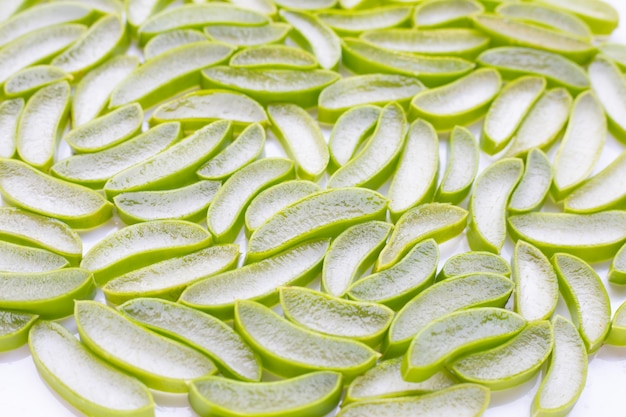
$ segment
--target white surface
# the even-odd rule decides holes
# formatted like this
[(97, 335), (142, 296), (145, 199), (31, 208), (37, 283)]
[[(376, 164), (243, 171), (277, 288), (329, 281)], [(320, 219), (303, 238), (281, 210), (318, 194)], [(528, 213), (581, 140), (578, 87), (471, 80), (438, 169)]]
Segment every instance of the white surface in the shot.
[[(40, 378), (33, 363), (27, 346), (11, 352), (0, 353), (0, 417), (65, 417), (82, 415), (57, 396)], [(626, 402), (623, 397), (626, 384), (626, 348), (604, 346), (595, 354), (591, 356), (586, 387), (577, 404), (569, 416), (574, 417), (602, 416), (607, 417), (617, 417), (626, 415)], [(488, 417), (525, 417), (529, 415), (530, 405), (539, 383), (539, 376), (525, 384), (510, 390), (492, 393), (491, 405), (484, 415)], [(173, 395), (162, 393), (154, 393), (157, 404), (156, 416), (187, 417), (196, 415), (189, 407), (185, 395)], [(606, 277), (608, 263), (594, 265), (609, 291), (613, 312), (626, 298), (626, 287), (622, 288), (608, 284)], [(125, 226), (117, 217), (98, 230), (82, 234), (85, 252), (104, 235)], [(624, 149), (624, 145), (609, 137), (600, 160), (593, 172), (597, 172), (611, 161)], [(441, 245), (442, 256), (440, 267), (450, 255), (470, 250), (463, 235)], [(626, 4), (618, 0), (607, 0), (617, 8), (624, 20), (610, 40), (626, 43)], [(265, 156), (284, 155), (276, 140), (270, 137)], [(445, 169), (445, 149), (448, 141), (441, 140), (441, 170)], [(509, 240), (501, 254), (506, 260), (511, 258), (512, 246)], [(481, 155), (481, 169), (495, 159)], [(69, 329), (75, 332), (73, 319), (62, 321)], [(562, 300), (557, 313), (569, 316)], [(69, 150), (65, 145), (60, 152), (62, 157), (69, 155)], [(475, 125), (471, 129), (478, 135), (481, 126)], [(553, 161), (555, 148), (548, 153)], [(103, 296), (99, 293), (97, 299), (103, 302)]]

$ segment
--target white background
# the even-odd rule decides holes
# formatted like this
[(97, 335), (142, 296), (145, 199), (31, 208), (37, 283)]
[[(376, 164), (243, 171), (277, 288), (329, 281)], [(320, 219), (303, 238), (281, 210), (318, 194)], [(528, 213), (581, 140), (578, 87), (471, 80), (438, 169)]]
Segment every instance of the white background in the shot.
[[(64, 417), (83, 416), (47, 387), (36, 372), (27, 345), (11, 352), (0, 353), (0, 417)], [(626, 415), (626, 348), (604, 346), (590, 358), (589, 370), (586, 387), (576, 406), (570, 414), (571, 417), (585, 417), (592, 416), (615, 417)], [(525, 417), (529, 415), (530, 405), (540, 380), (538, 375), (527, 383), (513, 389), (492, 393), (491, 403), (485, 417)], [(153, 392), (157, 403), (156, 416), (187, 417), (196, 415), (189, 407), (185, 396)], [(98, 230), (82, 234), (85, 252), (102, 237), (124, 226), (117, 217)], [(594, 265), (607, 287), (611, 300), (613, 312), (626, 298), (626, 289), (607, 284), (606, 277), (608, 263)], [(595, 173), (612, 161), (625, 147), (609, 136), (604, 151), (596, 168)], [(470, 250), (463, 235), (441, 245), (441, 265), (450, 255)], [(611, 37), (612, 41), (626, 43), (626, 4), (618, 0), (606, 0), (618, 10), (624, 21)], [(266, 156), (284, 155), (276, 141), (270, 137), (266, 150)], [(446, 140), (441, 136), (441, 170), (445, 168)], [(501, 255), (509, 260), (512, 253), (512, 242), (507, 242)], [(69, 156), (69, 149), (62, 142), (59, 157)], [(76, 330), (72, 318), (62, 321), (72, 332)], [(557, 313), (569, 316), (561, 299)], [(481, 169), (495, 159), (482, 156)], [(481, 125), (474, 125), (471, 129), (478, 135)], [(551, 149), (548, 156), (553, 157), (556, 149)], [(100, 292), (96, 299), (104, 301)], [(244, 243), (240, 235), (239, 243)], [(548, 210), (557, 208), (548, 206)]]

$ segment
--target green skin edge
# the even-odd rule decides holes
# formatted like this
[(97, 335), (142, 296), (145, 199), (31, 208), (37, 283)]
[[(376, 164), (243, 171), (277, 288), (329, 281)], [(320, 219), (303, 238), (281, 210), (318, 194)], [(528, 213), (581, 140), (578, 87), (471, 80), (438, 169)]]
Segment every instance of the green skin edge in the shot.
[(24, 326), (17, 330), (11, 333), (0, 335), (0, 352), (4, 352), (19, 348), (28, 342), (28, 336), (30, 329), (33, 325), (40, 317), (37, 315), (33, 315), (30, 319)]

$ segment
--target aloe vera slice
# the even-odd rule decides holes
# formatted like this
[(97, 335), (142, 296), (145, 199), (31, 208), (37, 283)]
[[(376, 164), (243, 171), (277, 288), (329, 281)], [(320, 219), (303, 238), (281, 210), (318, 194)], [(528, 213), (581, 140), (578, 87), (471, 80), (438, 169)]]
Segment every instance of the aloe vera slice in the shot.
[(28, 342), (28, 337), (29, 331), (33, 325), (38, 319), (37, 315), (26, 313), (20, 313), (0, 310), (0, 352), (8, 351), (19, 348)]
[(301, 199), (275, 214), (258, 228), (250, 238), (248, 248), (247, 259), (253, 261), (265, 258), (279, 252), (305, 240), (320, 236), (335, 236), (351, 225), (371, 220), (383, 220), (388, 202), (381, 195), (371, 190), (360, 188), (340, 188), (320, 192)]
[(191, 285), (182, 293), (178, 301), (183, 304), (223, 319), (232, 319), (236, 300), (254, 300), (269, 305), (277, 304), (279, 297), (277, 287), (291, 285), (306, 285), (318, 275), (321, 268), (322, 261), (329, 244), (328, 238), (309, 241), (256, 263), (249, 264), (235, 270), (226, 272), (209, 277)]
[(190, 29), (182, 29), (162, 33), (149, 40), (143, 49), (145, 59), (148, 60), (180, 46), (200, 42), (210, 42), (206, 35), (199, 31)]
[(596, 94), (607, 115), (609, 128), (612, 134), (620, 140), (626, 140), (626, 125), (624, 115), (626, 115), (626, 101), (622, 95), (626, 90), (626, 82), (617, 66), (604, 56), (598, 55), (589, 66), (588, 70), (592, 88)]
[(626, 303), (622, 303), (619, 308), (615, 311), (613, 319), (611, 325), (611, 329), (606, 341), (606, 343), (611, 345), (622, 346), (626, 345), (626, 314), (625, 316), (626, 308)]
[(0, 309), (5, 309), (36, 314), (45, 319), (57, 319), (72, 315), (74, 300), (90, 299), (95, 293), (93, 276), (89, 271), (78, 268), (66, 268), (61, 270), (33, 273), (0, 273)]
[(4, 95), (9, 98), (20, 96), (26, 98), (30, 97), (40, 89), (54, 83), (64, 81), (72, 82), (73, 78), (71, 75), (59, 68), (48, 65), (39, 65), (26, 68), (8, 78), (4, 85)]
[(450, 134), (446, 168), (443, 178), (435, 196), (435, 201), (448, 202), (454, 204), (460, 203), (469, 193), (475, 178), (478, 171), (479, 159), (479, 153), (478, 144), (473, 134), (466, 128), (459, 126), (455, 126)]
[(338, 168), (348, 163), (355, 153), (360, 144), (370, 135), (375, 127), (381, 111), (380, 107), (369, 105), (355, 107), (347, 111), (338, 118), (331, 132), (328, 144), (330, 155), (330, 164), (332, 168)]
[(507, 277), (511, 276), (511, 268), (506, 260), (500, 256), (490, 252), (476, 251), (471, 251), (454, 255), (447, 259), (439, 273), (437, 279), (439, 281), (454, 277), (463, 275), (484, 273), (502, 275)]
[(216, 274), (235, 268), (239, 255), (239, 246), (234, 244), (212, 246), (184, 255), (165, 260), (159, 261), (119, 276), (109, 281), (102, 288), (108, 302), (117, 305), (132, 299), (142, 297), (160, 298), (173, 301), (177, 300), (185, 288), (195, 282)]
[(317, 123), (306, 111), (294, 104), (270, 104), (267, 109), (273, 131), (287, 152), (292, 158), (296, 164), (296, 171), (298, 176), (303, 179), (316, 180), (324, 173), (329, 161), (329, 151), (322, 133)]
[(277, 6), (281, 8), (290, 10), (307, 11), (312, 11), (328, 9), (334, 8), (337, 4), (337, 0), (310, 0), (304, 3), (300, 1), (296, 0), (275, 0), (274, 2)]
[(4, 6), (0, 11), (0, 22), (6, 20), (10, 17), (25, 9), (31, 7), (36, 0), (7, 0), (3, 5)]
[(69, 265), (69, 261), (62, 256), (46, 250), (18, 245), (0, 240), (0, 271), (5, 272), (16, 272), (20, 273), (37, 272), (45, 272), (63, 268)]
[(119, 0), (50, 0), (53, 2), (70, 2), (75, 4), (79, 4), (93, 9), (102, 14), (117, 14), (121, 15), (124, 10), (124, 4)]
[(218, 121), (210, 124), (160, 153), (115, 175), (107, 181), (104, 188), (107, 196), (112, 197), (123, 192), (164, 189), (171, 188), (194, 182), (196, 178), (195, 173), (198, 168), (216, 153), (225, 141), (231, 137), (231, 123), (227, 121)]
[(368, 104), (383, 105), (394, 101), (405, 107), (414, 95), (425, 89), (424, 85), (416, 78), (392, 74), (371, 74), (345, 78), (324, 89), (319, 96), (318, 120), (323, 123), (334, 123), (343, 113), (356, 106)]
[(622, 284), (626, 283), (626, 253), (625, 246), (622, 246), (615, 256), (611, 263), (608, 274), (608, 278), (609, 282), (616, 284)]
[(439, 244), (461, 233), (465, 228), (468, 212), (462, 208), (447, 204), (431, 203), (421, 205), (411, 209), (404, 213), (397, 222), (391, 237), (377, 259), (375, 270), (379, 271), (390, 267), (399, 261), (416, 243), (433, 237)]
[(16, 143), (15, 145), (18, 123), (19, 119), (23, 110), (25, 102), (23, 98), (17, 98), (10, 100), (6, 100), (0, 103), (0, 157), (5, 158), (11, 158), (15, 154), (16, 148)]
[(132, 29), (135, 30), (144, 23), (151, 17), (167, 6), (173, 1), (171, 0), (128, 0), (126, 3), (126, 14), (128, 22)]
[(525, 170), (520, 181), (511, 196), (508, 207), (509, 212), (518, 213), (530, 212), (539, 209), (543, 203), (550, 189), (553, 177), (553, 171), (550, 162), (545, 154), (537, 148), (532, 148), (526, 157)]
[(271, 23), (263, 26), (220, 25), (212, 25), (204, 28), (204, 32), (211, 39), (239, 47), (243, 47), (259, 45), (263, 45), (282, 42), (287, 36), (291, 29), (290, 25), (282, 23)]
[(209, 315), (173, 302), (148, 298), (139, 298), (127, 302), (119, 307), (119, 311), (134, 321), (147, 328), (184, 343), (209, 356), (216, 364), (220, 371), (233, 378), (246, 381), (259, 381), (261, 377), (261, 366), (259, 358), (233, 329), (221, 321)]
[(150, 388), (168, 392), (183, 393), (188, 392), (188, 384), (191, 380), (216, 373), (217, 369), (210, 359), (199, 352), (179, 342), (163, 337), (136, 324), (111, 308), (92, 301), (76, 302), (75, 315), (76, 323), (81, 340), (89, 349), (113, 365), (136, 377)]
[(17, 160), (0, 159), (0, 191), (5, 202), (33, 212), (64, 221), (71, 227), (77, 229), (88, 229), (99, 225), (110, 219), (112, 212), (112, 205), (104, 199), (101, 195), (90, 189), (63, 181), (44, 174)]
[(468, 26), (470, 17), (484, 12), (484, 6), (479, 2), (472, 0), (433, 0), (416, 5), (413, 17), (414, 27), (423, 28), (448, 27)]
[(29, 332), (29, 345), (35, 365), (41, 376), (56, 393), (85, 414), (96, 417), (119, 416), (127, 416), (148, 417), (153, 416), (155, 407), (152, 395), (144, 385), (134, 378), (118, 370), (91, 352), (61, 325), (53, 322), (38, 322)]
[(626, 69), (626, 46), (621, 44), (608, 42), (609, 43), (603, 43), (598, 46), (599, 53), (603, 54), (606, 57), (613, 61), (622, 70)]
[(594, 34), (603, 35), (609, 35), (618, 24), (618, 12), (610, 5), (605, 2), (596, 0), (541, 0), (541, 2), (574, 14), (583, 20), (589, 27)]
[(309, 53), (299, 48), (277, 44), (275, 45), (263, 45), (244, 49), (234, 54), (231, 58), (229, 64), (230, 66), (257, 69), (291, 69), (302, 70), (313, 69), (319, 66), (315, 57)]
[(272, 0), (229, 0), (230, 3), (240, 8), (249, 10), (257, 12), (264, 15), (273, 16), (277, 14), (277, 8), (275, 4)]
[(341, 36), (350, 35), (356, 35), (362, 32), (370, 30), (385, 29), (400, 26), (406, 26), (411, 17), (411, 8), (406, 6), (398, 5), (390, 5), (392, 6), (377, 7), (361, 10), (330, 10), (319, 12), (316, 16)]
[(370, 267), (380, 252), (393, 228), (391, 224), (380, 221), (372, 221), (355, 225), (342, 232), (332, 243), (325, 257), (322, 275), (321, 288), (326, 292), (337, 297), (343, 297), (352, 283), (359, 279), (366, 269)]
[(542, 26), (578, 37), (584, 40), (590, 40), (592, 37), (591, 31), (585, 22), (579, 18), (569, 13), (550, 6), (539, 4), (528, 4), (520, 2), (505, 2), (496, 8), (496, 13), (507, 18), (514, 19)]
[[(271, 415), (296, 416), (323, 415), (333, 410), (340, 401), (342, 389), (342, 376), (338, 372), (315, 372), (288, 380), (268, 382), (244, 383), (217, 377), (207, 378), (195, 381), (191, 384), (189, 398), (192, 408), (201, 415), (207, 415), (216, 412), (224, 416), (244, 415), (251, 417), (258, 417)], [(255, 402), (241, 401), (245, 398), (255, 398)], [(283, 399), (277, 402), (276, 398)]]
[(47, 86), (41, 89), (30, 98), (24, 107), (17, 127), (16, 144), (18, 154), (23, 161), (34, 167), (45, 171), (52, 165), (57, 139), (65, 127), (69, 107), (70, 87), (67, 80)]

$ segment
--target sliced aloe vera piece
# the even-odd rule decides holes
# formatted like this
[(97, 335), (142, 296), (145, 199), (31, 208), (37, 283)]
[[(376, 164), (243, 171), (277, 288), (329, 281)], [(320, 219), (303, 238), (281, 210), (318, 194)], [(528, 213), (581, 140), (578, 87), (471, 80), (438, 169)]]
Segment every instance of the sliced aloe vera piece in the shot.
[(620, 305), (620, 307), (615, 311), (612, 323), (610, 332), (606, 341), (606, 343), (611, 345), (622, 346), (626, 345), (626, 301)]
[(33, 273), (0, 273), (0, 309), (5, 309), (36, 314), (45, 319), (56, 319), (66, 317), (72, 314), (74, 301), (91, 298), (95, 292), (93, 276), (89, 271), (78, 268), (66, 268), (61, 270)]
[(387, 200), (379, 194), (371, 190), (360, 188), (341, 188), (319, 192), (304, 198), (288, 206), (271, 217), (256, 230), (250, 238), (248, 248), (247, 259), (251, 261), (259, 260), (288, 248), (300, 242), (319, 236), (335, 236), (351, 225), (371, 220), (383, 220), (386, 212)]
[(212, 238), (209, 233), (199, 225), (185, 221), (165, 220), (159, 220), (129, 226), (108, 235), (92, 247), (85, 255), (80, 266), (93, 272), (95, 282), (101, 286), (114, 277), (148, 265), (157, 260), (163, 260), (182, 255), (210, 246)]
[(402, 308), (406, 303), (434, 282), (439, 256), (439, 249), (433, 238), (416, 244), (399, 262), (389, 268), (372, 274), (357, 281), (348, 288), (347, 295), (352, 299), (359, 301), (370, 301), (385, 305), (395, 310)]
[(450, 365), (451, 371), (463, 381), (477, 383), (494, 390), (506, 389), (519, 385), (528, 380), (538, 373), (542, 365), (548, 358), (552, 350), (554, 341), (550, 322), (544, 320), (531, 323), (512, 339), (504, 344), (488, 350), (468, 355)]
[(235, 305), (235, 328), (261, 357), (265, 368), (271, 372), (281, 376), (290, 377), (318, 370), (330, 370), (340, 372), (343, 376), (345, 382), (349, 382), (364, 371), (374, 366), (379, 354), (362, 343), (332, 336), (323, 335), (305, 329), (282, 318), (267, 307), (251, 301), (239, 300)]
[(483, 250), (495, 253), (500, 253), (506, 237), (506, 221), (507, 207), (511, 194), (522, 177), (523, 169), (523, 162), (516, 158), (512, 158), (499, 161), (491, 165), (482, 172), (477, 179), (470, 200), (470, 220), (467, 235), (469, 245), (472, 250)]
[(77, 229), (88, 229), (99, 225), (110, 219), (112, 212), (112, 205), (104, 199), (101, 195), (90, 189), (63, 181), (44, 174), (25, 164), (16, 160), (0, 159), (0, 191), (5, 202), (42, 215), (55, 218), (66, 223), (71, 227)]
[(69, 265), (68, 260), (61, 256), (52, 252), (42, 249), (27, 247), (3, 241), (0, 241), (0, 271), (5, 272), (17, 272), (21, 273), (50, 271), (63, 268)]
[(583, 20), (589, 27), (594, 34), (604, 35), (608, 35), (618, 26), (618, 14), (614, 7), (606, 2), (597, 0), (541, 0), (540, 3), (544, 3), (574, 14)]
[(146, 60), (151, 59), (173, 49), (183, 45), (200, 42), (207, 42), (209, 41), (206, 35), (199, 31), (191, 29), (183, 29), (179, 30), (174, 30), (157, 35), (148, 42), (143, 49), (144, 55)]
[(509, 231), (515, 240), (520, 239), (527, 241), (535, 246), (548, 256), (558, 252), (565, 252), (579, 257), (588, 262), (598, 262), (612, 258), (626, 239), (626, 213), (619, 211), (605, 211), (600, 213), (590, 214), (579, 214), (538, 212), (512, 216), (508, 217)]
[(293, 35), (295, 39), (309, 48), (313, 53), (322, 68), (327, 69), (335, 69), (338, 65), (341, 58), (341, 41), (331, 28), (324, 23), (319, 18), (312, 15), (301, 12), (290, 10), (280, 10), (279, 16), (293, 27)]
[(81, 340), (89, 349), (113, 365), (136, 377), (150, 388), (168, 392), (183, 393), (188, 392), (188, 383), (193, 379), (214, 374), (217, 370), (211, 360), (199, 352), (179, 342), (163, 337), (136, 324), (111, 308), (92, 301), (76, 302), (75, 313), (76, 323)]
[[(192, 408), (201, 415), (206, 415), (217, 412), (221, 415), (228, 416), (243, 415), (251, 417), (257, 417), (273, 415), (281, 416), (294, 415), (302, 416), (315, 415), (323, 415), (332, 411), (340, 401), (343, 383), (341, 374), (334, 372), (315, 372), (288, 380), (269, 382), (245, 383), (214, 377), (194, 381), (191, 385), (189, 398)], [(254, 398), (253, 403), (244, 399)], [(275, 400), (281, 397), (281, 401)]]
[(243, 47), (268, 44), (273, 43), (279, 43), (284, 40), (291, 29), (290, 25), (282, 23), (271, 23), (263, 26), (220, 25), (213, 25), (205, 27), (204, 31), (211, 39), (239, 47)]
[(0, 11), (0, 21), (4, 21), (10, 17), (25, 9), (27, 9), (33, 5), (37, 0), (8, 0), (4, 2), (3, 7)]
[(484, 52), (476, 59), (479, 65), (490, 67), (497, 69), (505, 80), (513, 79), (523, 75), (533, 75), (545, 77), (551, 86), (562, 86), (575, 94), (590, 87), (589, 77), (582, 67), (564, 57), (554, 53), (523, 47), (498, 47)]
[(409, 210), (403, 214), (397, 222), (393, 232), (387, 244), (383, 249), (376, 262), (375, 270), (379, 271), (390, 267), (396, 263), (417, 243), (432, 237), (439, 243), (444, 242), (461, 233), (465, 228), (468, 212), (462, 208), (447, 204), (433, 203), (424, 204)]
[(522, 122), (513, 139), (510, 146), (505, 153), (505, 157), (510, 157), (515, 156), (522, 157), (534, 148), (547, 149), (557, 138), (562, 131), (569, 117), (570, 109), (573, 99), (569, 92), (562, 88), (557, 88), (546, 91), (530, 110)]
[(447, 259), (439, 273), (437, 279), (439, 281), (454, 277), (463, 275), (484, 273), (502, 275), (507, 277), (511, 276), (511, 268), (506, 260), (500, 256), (489, 252), (475, 251), (471, 251), (454, 255)]
[(28, 337), (29, 331), (33, 325), (38, 319), (37, 315), (26, 313), (20, 313), (0, 310), (0, 352), (9, 351), (20, 347), (28, 342)]
[(407, 133), (407, 126), (405, 113), (401, 106), (396, 103), (392, 103), (387, 105), (381, 110), (376, 127), (370, 139), (362, 150), (348, 162), (336, 171), (329, 179), (327, 184), (327, 188), (356, 187), (361, 187), (377, 189), (387, 180), (393, 171), (404, 146)]
[(115, 175), (107, 181), (104, 188), (109, 198), (124, 192), (173, 188), (188, 183), (194, 182), (196, 178), (195, 172), (205, 161), (213, 156), (231, 135), (231, 123), (227, 121), (218, 121), (210, 124), (160, 153)]
[(473, 29), (456, 28), (448, 29), (430, 29), (426, 30), (404, 29), (391, 29), (365, 32), (360, 36), (363, 40), (383, 48), (394, 51), (436, 56), (455, 56), (466, 59), (474, 59), (477, 55), (488, 47), (490, 41), (489, 37)]
[(328, 144), (330, 153), (330, 161), (331, 167), (336, 168), (340, 167), (348, 163), (355, 153), (360, 144), (371, 134), (375, 127), (381, 111), (380, 107), (369, 105), (357, 106), (343, 113), (337, 120), (331, 132)]
[(616, 284), (622, 284), (626, 283), (626, 246), (622, 246), (615, 256), (610, 266), (608, 274), (608, 278), (609, 282)]
[(223, 88), (241, 92), (264, 104), (275, 102), (286, 102), (293, 103), (306, 108), (315, 106), (321, 91), (326, 87), (339, 79), (339, 75), (333, 71), (317, 70), (312, 71), (281, 69), (255, 69), (220, 66), (202, 70), (203, 83), (204, 88)]
[(410, 53), (394, 52), (358, 39), (346, 38), (342, 42), (343, 54), (343, 63), (352, 71), (358, 73), (384, 73), (399, 74), (417, 77), (428, 86), (438, 86), (452, 81), (468, 73), (475, 67), (474, 63), (460, 58), (450, 57), (436, 57), (415, 55)]
[(318, 65), (316, 58), (309, 53), (301, 49), (284, 45), (277, 44), (275, 45), (264, 45), (244, 49), (234, 54), (231, 58), (229, 64), (230, 66), (256, 69), (298, 69), (303, 70), (316, 68)]
[(318, 239), (301, 244), (279, 254), (234, 270), (212, 276), (191, 285), (183, 292), (178, 301), (183, 304), (208, 313), (223, 319), (232, 319), (236, 300), (248, 299), (271, 305), (278, 302), (278, 287), (290, 285), (306, 285), (319, 274), (323, 258), (329, 244), (328, 239)]
[(351, 10), (329, 10), (318, 13), (317, 17), (341, 36), (350, 35), (356, 35), (364, 31), (390, 28), (398, 26), (406, 26), (411, 17), (411, 8), (406, 6), (398, 5), (392, 6), (378, 7), (355, 11)]
[(198, 129), (212, 122), (219, 120), (228, 120), (232, 122), (235, 129), (240, 129), (252, 123), (267, 124), (267, 116), (262, 106), (255, 101), (243, 94), (222, 90), (203, 90), (193, 92), (168, 102), (155, 109), (150, 120), (151, 125), (171, 121), (179, 121), (185, 131)]
[(586, 23), (579, 18), (571, 14), (549, 6), (538, 4), (531, 4), (519, 2), (505, 2), (496, 8), (496, 13), (507, 18), (519, 20), (550, 28), (586, 40), (590, 40), (592, 36), (591, 32)]
[(59, 324), (45, 321), (35, 324), (29, 334), (29, 345), (35, 365), (41, 376), (56, 393), (86, 415), (97, 417), (118, 416), (129, 416), (146, 417), (153, 416), (155, 407), (152, 394), (142, 383), (115, 368), (94, 354), (82, 344), (67, 330)]
[(52, 164), (58, 138), (64, 130), (69, 109), (70, 87), (67, 80), (47, 86), (41, 89), (30, 98), (24, 107), (17, 127), (16, 146), (18, 154), (23, 161), (34, 167), (46, 171)]
[(380, 252), (393, 228), (391, 224), (380, 221), (372, 221), (355, 225), (342, 232), (332, 243), (324, 261), (321, 288), (326, 292), (337, 297), (343, 297), (352, 283), (356, 281), (372, 264)]
[(15, 145), (18, 123), (25, 104), (24, 99), (20, 98), (10, 100), (6, 100), (0, 103), (0, 157), (5, 158), (11, 158), (15, 154), (16, 148), (16, 143)]
[(520, 181), (511, 196), (508, 207), (509, 212), (518, 213), (523, 213), (537, 210), (541, 207), (550, 189), (553, 177), (553, 171), (550, 162), (545, 154), (537, 148), (532, 148), (528, 154), (526, 160), (524, 173)]
[(405, 106), (414, 95), (425, 89), (424, 85), (416, 78), (392, 74), (370, 74), (345, 78), (326, 88), (322, 91), (319, 97), (318, 120), (324, 123), (333, 123), (345, 112), (356, 106), (367, 104), (382, 105), (395, 101)]
[(333, 8), (337, 5), (337, 0), (310, 0), (306, 2), (302, 2), (297, 0), (274, 0), (274, 3), (281, 8), (286, 9), (292, 10), (311, 11), (329, 9)]
[(238, 7), (260, 13), (264, 15), (273, 16), (277, 14), (277, 8), (275, 4), (272, 0), (229, 0), (230, 3)]
[(102, 287), (108, 303), (119, 304), (135, 298), (144, 297), (160, 298), (173, 301), (177, 300), (184, 289), (192, 283), (236, 267), (239, 254), (239, 246), (232, 244), (213, 246), (181, 256), (157, 262), (114, 278)]
[(430, 323), (454, 311), (478, 307), (504, 307), (514, 287), (511, 280), (501, 275), (489, 273), (476, 273), (452, 277), (436, 284), (426, 289), (411, 300), (396, 314), (383, 345), (383, 349), (386, 357), (394, 357), (404, 354), (414, 337)]
[(616, 65), (604, 56), (598, 55), (589, 66), (588, 71), (591, 82), (592, 89), (596, 94), (606, 113), (608, 120), (609, 128), (612, 134), (620, 140), (626, 140), (626, 101), (623, 94), (626, 94), (626, 81), (619, 69)]
[(438, 131), (450, 130), (456, 125), (470, 123), (481, 117), (501, 88), (501, 79), (499, 73), (492, 69), (479, 69), (449, 84), (419, 93), (411, 100), (410, 118), (414, 119), (420, 117), (430, 121)]
[(474, 15), (484, 12), (484, 6), (479, 2), (472, 0), (433, 0), (426, 2), (422, 2), (416, 6), (413, 17), (414, 26), (420, 28), (451, 27), (465, 26), (469, 26), (469, 18)]
[(600, 53), (611, 60), (618, 65), (618, 67), (622, 70), (626, 69), (626, 45), (621, 44), (617, 43), (613, 43), (609, 42), (598, 45), (598, 49)]
[(585, 346), (576, 329), (570, 321), (558, 315), (553, 322), (554, 345), (547, 371), (535, 396), (531, 408), (532, 416), (564, 416), (573, 408), (584, 388), (587, 376), (588, 358)]
[(129, 301), (118, 308), (120, 312), (143, 326), (184, 343), (205, 354), (213, 360), (222, 373), (234, 378), (246, 381), (259, 381), (261, 377), (261, 367), (260, 360), (252, 350), (233, 329), (221, 321), (209, 315), (173, 302), (148, 298), (140, 298)]
[(73, 156), (62, 160), (54, 164), (51, 169), (51, 174), (62, 179), (89, 187), (99, 189), (103, 187), (107, 180), (120, 172), (153, 156), (166, 149), (179, 139), (182, 133), (179, 123), (167, 123), (155, 127), (125, 142), (102, 151)]
[(70, 2), (75, 4), (79, 4), (93, 9), (102, 14), (119, 14), (121, 15), (124, 10), (124, 4), (119, 0), (50, 0), (53, 2)]
[(27, 98), (34, 94), (40, 89), (54, 83), (64, 81), (72, 82), (73, 78), (71, 75), (59, 68), (48, 65), (39, 65), (26, 68), (8, 78), (4, 85), (4, 95), (9, 98), (21, 96)]
[(329, 151), (323, 135), (317, 123), (305, 110), (294, 104), (270, 104), (267, 109), (273, 131), (287, 152), (296, 164), (296, 171), (299, 177), (304, 179), (317, 180), (325, 171), (329, 161)]
[(293, 287), (281, 287), (279, 291), (281, 305), (285, 318), (310, 330), (328, 335), (342, 337), (361, 342), (373, 347), (379, 344), (392, 320), (394, 313), (391, 309), (376, 303), (350, 301), (305, 288)]
[(253, 11), (244, 9), (225, 3), (208, 3), (206, 4), (192, 4), (174, 8), (168, 9), (153, 16), (146, 21), (139, 29), (138, 35), (140, 44), (144, 44), (153, 37), (163, 32), (180, 29), (200, 29), (206, 26), (218, 24), (235, 24), (245, 26), (259, 26), (268, 23), (268, 19), (261, 14)]
[(545, 78), (533, 76), (529, 76), (519, 78), (506, 85), (494, 100), (487, 113), (483, 127), (483, 133), (481, 136), (481, 148), (486, 152), (490, 154), (494, 154), (500, 151), (508, 144), (529, 111), (545, 90), (546, 84)]
[(425, 381), (417, 383), (403, 381), (401, 370), (402, 358), (394, 358), (394, 359), (382, 361), (376, 366), (355, 379), (353, 381), (348, 388), (343, 401), (343, 404), (351, 403), (356, 401), (360, 402), (366, 400), (399, 397), (410, 395), (419, 395), (444, 389), (454, 385), (456, 382), (452, 376), (445, 370), (438, 373)]
[(557, 253), (551, 258), (558, 278), (560, 291), (568, 306), (570, 313), (586, 347), (588, 353), (592, 353), (601, 347), (609, 332), (611, 316), (610, 300), (600, 277), (590, 266), (581, 259), (574, 256), (562, 253)]
[(262, 191), (251, 201), (245, 213), (244, 220), (246, 231), (248, 235), (258, 228), (276, 213), (300, 199), (321, 191), (321, 188), (316, 184), (312, 182), (303, 180), (284, 181)]
[(546, 256), (539, 249), (519, 239), (515, 247), (512, 262), (512, 279), (515, 284), (515, 295), (514, 310), (529, 321), (544, 320), (549, 319), (555, 310), (559, 299), (559, 285), (554, 268)]
[(151, 17), (167, 6), (173, 1), (171, 0), (128, 0), (126, 3), (126, 14), (129, 25), (135, 30), (144, 23)]
[(408, 381), (418, 382), (427, 379), (443, 368), (448, 363), (455, 360), (465, 354), (496, 346), (513, 337), (523, 330), (527, 323), (525, 319), (517, 314), (501, 308), (487, 307), (477, 308), (453, 312), (431, 322), (422, 329), (415, 337), (411, 343), (404, 359), (402, 367), (403, 377)]
[(452, 130), (449, 140), (446, 169), (442, 180), (435, 196), (435, 201), (448, 202), (454, 204), (460, 203), (469, 193), (475, 178), (478, 171), (479, 159), (479, 153), (478, 144), (473, 134), (466, 128), (459, 126), (455, 126)]

